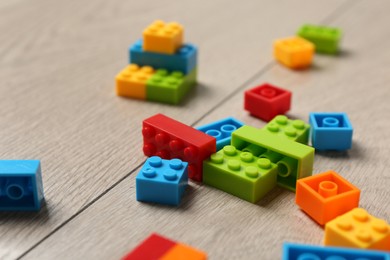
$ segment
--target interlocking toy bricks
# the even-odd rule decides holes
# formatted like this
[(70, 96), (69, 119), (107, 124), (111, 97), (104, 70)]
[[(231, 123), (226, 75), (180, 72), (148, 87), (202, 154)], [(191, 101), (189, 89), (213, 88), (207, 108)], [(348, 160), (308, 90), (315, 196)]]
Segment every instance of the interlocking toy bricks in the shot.
[(147, 159), (136, 178), (136, 197), (138, 201), (148, 202), (172, 205), (176, 206), (180, 204), (181, 198), (187, 186), (188, 182), (187, 162), (183, 162), (179, 159), (164, 160), (157, 156), (154, 156)]
[(311, 65), (314, 53), (315, 47), (313, 43), (302, 38), (298, 37), (290, 37), (292, 38), (279, 39), (274, 42), (274, 56), (277, 61), (286, 66), (293, 69), (303, 69), (308, 67)]
[(183, 39), (184, 29), (179, 23), (174, 22), (166, 23), (160, 20), (154, 22), (144, 30), (143, 35), (143, 49), (146, 51), (156, 52), (160, 53), (173, 54), (181, 47), (183, 43)]
[(40, 161), (38, 160), (0, 160), (0, 211), (39, 211), (44, 198)]
[(300, 143), (276, 136), (272, 134), (250, 126), (243, 126), (232, 133), (232, 137), (231, 144), (241, 151), (249, 151), (255, 156), (268, 159), (272, 162), (277, 164), (278, 168), (278, 176), (277, 181), (279, 185), (295, 192), (297, 179), (309, 176), (312, 174), (314, 155), (314, 149), (306, 145)]
[(333, 246), (352, 247), (365, 249), (369, 249), (390, 251), (390, 225), (383, 220), (370, 215), (367, 211), (361, 208), (356, 208), (332, 220), (325, 225), (325, 233), (324, 244), (328, 246)]
[(341, 30), (339, 28), (335, 28), (331, 27), (306, 24), (298, 30), (297, 35), (311, 42), (315, 45), (315, 50), (319, 53), (334, 54), (338, 53), (339, 48), (339, 44), (342, 34)]
[(166, 69), (161, 69), (157, 70), (155, 74), (148, 80), (146, 85), (147, 100), (161, 102), (163, 103), (176, 104), (180, 103), (185, 96), (196, 83), (197, 68), (194, 68), (189, 74), (185, 75), (181, 72), (178, 71), (170, 73)]
[(320, 150), (337, 150), (341, 151), (351, 149), (352, 145), (352, 140), (353, 130), (352, 126), (348, 117), (345, 113), (322, 113), (314, 112), (309, 114), (309, 122), (311, 125), (311, 129), (312, 133), (311, 136), (312, 145), (315, 149)]
[(304, 144), (308, 144), (309, 135), (310, 129), (310, 125), (305, 123), (304, 121), (298, 119), (294, 120), (289, 119), (283, 115), (278, 115), (272, 120), (264, 127), (261, 129), (263, 130), (283, 138), (287, 138), (291, 140), (299, 142)]
[(189, 74), (197, 65), (197, 49), (195, 45), (187, 43), (182, 45), (178, 50), (178, 51), (173, 54), (158, 53), (154, 52), (144, 51), (142, 47), (142, 39), (140, 39), (129, 48), (129, 62), (143, 66), (150, 66), (156, 69), (164, 68), (170, 71), (179, 71), (185, 74)]
[(277, 166), (268, 159), (264, 158), (259, 158), (248, 152), (242, 152), (238, 150), (233, 146), (228, 145), (221, 150), (211, 156), (209, 160), (203, 162), (203, 182), (209, 185), (241, 198), (250, 202), (255, 203), (267, 194), (272, 189), (276, 186), (277, 174)]
[(145, 240), (140, 244), (132, 251), (122, 258), (122, 260), (157, 260), (155, 259), (164, 260), (177, 260), (181, 259), (198, 260), (207, 260), (207, 255), (203, 252), (184, 244), (173, 241), (158, 234), (153, 233)]
[(124, 69), (116, 76), (116, 94), (119, 96), (141, 99), (146, 99), (146, 83), (150, 77), (154, 74), (153, 68), (149, 66), (140, 67), (135, 64), (131, 64)]
[(202, 132), (166, 116), (161, 114), (157, 114), (149, 118), (148, 118), (143, 121), (143, 127), (142, 131), (144, 144), (143, 147), (143, 151), (146, 156), (152, 156), (156, 155), (165, 159), (170, 159), (177, 158), (189, 163), (188, 170), (188, 177), (196, 181), (202, 181), (202, 168), (203, 160), (207, 159), (211, 154), (216, 152), (216, 139)]
[(366, 260), (390, 260), (390, 254), (381, 251), (365, 250), (348, 248), (336, 247), (325, 247), (309, 245), (298, 244), (288, 243), (284, 243), (283, 248), (283, 253), (282, 260), (322, 260), (320, 259), (332, 260), (330, 259), (337, 260), (357, 259)]
[(290, 91), (279, 88), (270, 84), (266, 83), (246, 91), (244, 95), (244, 109), (250, 112), (250, 114), (265, 121), (269, 121), (279, 114), (283, 114), (290, 110), (292, 93)]
[(336, 217), (341, 215), (357, 207), (358, 207), (360, 194), (360, 190), (354, 186), (335, 172), (333, 171), (328, 171), (323, 173), (297, 180), (296, 195), (296, 204), (313, 219), (319, 224), (323, 225)]
[(217, 151), (221, 149), (225, 146), (230, 144), (231, 138), (231, 133), (239, 128), (245, 124), (242, 122), (232, 117), (228, 117), (196, 128), (197, 129), (215, 138), (216, 138), (217, 142), (216, 141)]

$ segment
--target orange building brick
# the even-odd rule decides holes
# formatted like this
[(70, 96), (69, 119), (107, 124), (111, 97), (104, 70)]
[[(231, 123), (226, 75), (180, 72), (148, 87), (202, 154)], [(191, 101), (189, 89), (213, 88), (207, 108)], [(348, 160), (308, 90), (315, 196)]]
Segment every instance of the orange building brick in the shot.
[(160, 259), (161, 260), (205, 260), (207, 259), (207, 255), (203, 252), (183, 244), (178, 243), (163, 255)]
[(360, 194), (360, 190), (354, 186), (335, 172), (333, 171), (327, 171), (327, 172), (304, 178), (298, 180), (296, 188), (296, 204), (306, 213), (320, 225), (324, 225), (329, 221), (357, 207), (358, 207)]
[(361, 208), (356, 208), (338, 217), (326, 224), (325, 229), (325, 235), (324, 244), (328, 246), (333, 246), (352, 247), (366, 249), (372, 249), (390, 251), (390, 225), (385, 221), (372, 216), (365, 210)]
[(298, 37), (290, 37), (292, 38), (279, 39), (274, 42), (274, 58), (284, 65), (290, 68), (295, 69), (300, 69), (308, 67), (311, 65), (315, 49), (314, 44), (302, 38)]
[(154, 74), (153, 68), (149, 66), (140, 67), (135, 64), (131, 64), (121, 71), (116, 77), (116, 94), (119, 96), (129, 97), (134, 98), (146, 100), (146, 83), (149, 78)]
[(160, 53), (173, 54), (181, 47), (183, 43), (184, 31), (183, 26), (178, 23), (174, 22), (166, 23), (162, 21), (158, 20), (153, 23), (144, 30), (143, 35), (143, 50), (147, 51), (156, 52)]

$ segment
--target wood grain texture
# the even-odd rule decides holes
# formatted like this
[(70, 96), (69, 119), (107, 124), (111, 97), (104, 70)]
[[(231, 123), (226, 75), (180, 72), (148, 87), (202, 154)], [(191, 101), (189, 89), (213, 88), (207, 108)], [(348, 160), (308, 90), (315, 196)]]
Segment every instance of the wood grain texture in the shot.
[[(37, 0), (32, 4), (22, 0), (0, 6), (0, 30), (9, 36), (0, 43), (1, 70), (0, 107), (2, 112), (0, 132), (0, 158), (37, 158), (42, 160), (47, 207), (38, 214), (0, 213), (0, 259), (12, 259), (24, 254), (29, 259), (117, 259), (132, 248), (151, 232), (155, 231), (207, 251), (212, 259), (256, 259), (260, 255), (265, 259), (274, 259), (280, 255), (281, 243), (286, 240), (319, 244), (323, 231), (294, 206), (292, 193), (277, 188), (255, 206), (217, 190), (192, 183), (180, 208), (173, 208), (137, 203), (134, 198), (134, 172), (144, 159), (141, 150), (140, 126), (143, 118), (160, 111), (187, 124), (201, 124), (226, 116), (233, 115), (249, 124), (261, 127), (264, 123), (248, 116), (242, 109), (242, 90), (267, 80), (294, 92), (293, 108), (289, 116), (306, 119), (310, 111), (344, 111), (349, 114), (355, 129), (353, 150), (344, 154), (326, 153), (316, 155), (315, 172), (333, 168), (362, 189), (362, 205), (378, 216), (389, 220), (389, 175), (385, 172), (390, 166), (386, 157), (389, 152), (388, 117), (385, 111), (389, 111), (388, 70), (390, 58), (386, 51), (390, 38), (385, 26), (389, 21), (386, 11), (389, 4), (385, 1), (338, 2), (303, 1), (272, 3), (268, 1), (256, 1), (240, 4), (235, 1), (163, 1), (59, 1)], [(186, 27), (186, 38), (200, 47), (200, 86), (182, 106), (176, 107), (117, 98), (113, 92), (113, 77), (127, 62), (127, 46), (140, 37), (143, 28), (156, 18), (181, 21)], [(309, 71), (293, 72), (273, 63), (271, 55), (272, 39), (293, 34), (298, 26), (307, 21), (317, 23), (326, 19), (345, 30), (344, 51), (340, 57), (316, 56), (315, 67)]]

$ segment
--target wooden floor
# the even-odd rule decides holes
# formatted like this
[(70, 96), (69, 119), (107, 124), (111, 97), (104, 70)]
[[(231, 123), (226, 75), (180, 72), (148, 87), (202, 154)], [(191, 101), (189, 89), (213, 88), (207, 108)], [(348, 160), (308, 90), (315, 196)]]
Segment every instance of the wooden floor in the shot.
[[(390, 115), (390, 15), (390, 0), (351, 0), (247, 1), (225, 0), (203, 1), (176, 1), (70, 0), (62, 1), (40, 0), (1, 0), (0, 5), (0, 159), (41, 159), (47, 206), (38, 213), (0, 213), (0, 259), (119, 259), (153, 231), (206, 251), (211, 259), (277, 259), (281, 257), (282, 242), (287, 241), (320, 245), (324, 232), (294, 204), (294, 193), (277, 188), (257, 204), (251, 204), (213, 188), (192, 183), (180, 207), (176, 208), (140, 203), (135, 200), (135, 176), (146, 157), (142, 154), (141, 123), (144, 118), (160, 112), (192, 126), (197, 126), (228, 116), (233, 116), (253, 126), (262, 127), (265, 123), (249, 116), (243, 109), (243, 91), (263, 82), (268, 82), (293, 91), (293, 104), (288, 116), (307, 120), (310, 111), (342, 111), (348, 113), (355, 130), (352, 150), (344, 153), (316, 153), (314, 173), (334, 169), (362, 190), (360, 205), (376, 216), (390, 221)], [(156, 19), (180, 21), (185, 27), (185, 40), (199, 46), (199, 87), (180, 107), (118, 98), (114, 92), (114, 75), (127, 64), (127, 46), (141, 37), (142, 29)], [(306, 22), (340, 27), (343, 31), (342, 52), (338, 57), (316, 55), (313, 68), (305, 71), (292, 71), (276, 63), (272, 57), (272, 43), (274, 39), (293, 35), (299, 26)]]

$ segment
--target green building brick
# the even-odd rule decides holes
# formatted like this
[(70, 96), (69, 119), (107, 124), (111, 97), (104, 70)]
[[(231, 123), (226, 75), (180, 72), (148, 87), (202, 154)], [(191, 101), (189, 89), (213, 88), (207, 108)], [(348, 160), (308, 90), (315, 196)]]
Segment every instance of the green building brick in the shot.
[(292, 120), (283, 115), (278, 115), (273, 119), (264, 127), (261, 129), (272, 134), (295, 141), (305, 144), (308, 144), (310, 125), (301, 120)]
[(212, 186), (250, 202), (255, 203), (277, 185), (277, 166), (267, 159), (263, 158), (259, 158), (248, 152), (242, 152), (238, 150), (233, 146), (228, 145), (216, 153), (212, 154), (210, 158), (203, 162), (203, 182), (208, 185)]
[(146, 100), (154, 101), (171, 104), (177, 104), (181, 102), (181, 101), (189, 91), (196, 83), (197, 68), (194, 68), (189, 74), (185, 75), (181, 72), (177, 71), (174, 71), (170, 73), (164, 69), (158, 69), (154, 75), (150, 77), (146, 84)]
[(338, 28), (336, 28), (321, 26), (305, 24), (298, 30), (297, 35), (310, 41), (315, 45), (316, 52), (323, 53), (331, 54), (335, 54), (338, 52), (340, 39), (341, 39), (342, 31)]
[(300, 143), (289, 140), (285, 138), (281, 138), (276, 135), (267, 132), (250, 126), (243, 126), (232, 133), (232, 137), (231, 144), (239, 150), (252, 152), (256, 156), (267, 158), (278, 165), (278, 176), (277, 181), (279, 185), (288, 189), (295, 191), (297, 179), (309, 176), (312, 174), (314, 155), (314, 148)]

